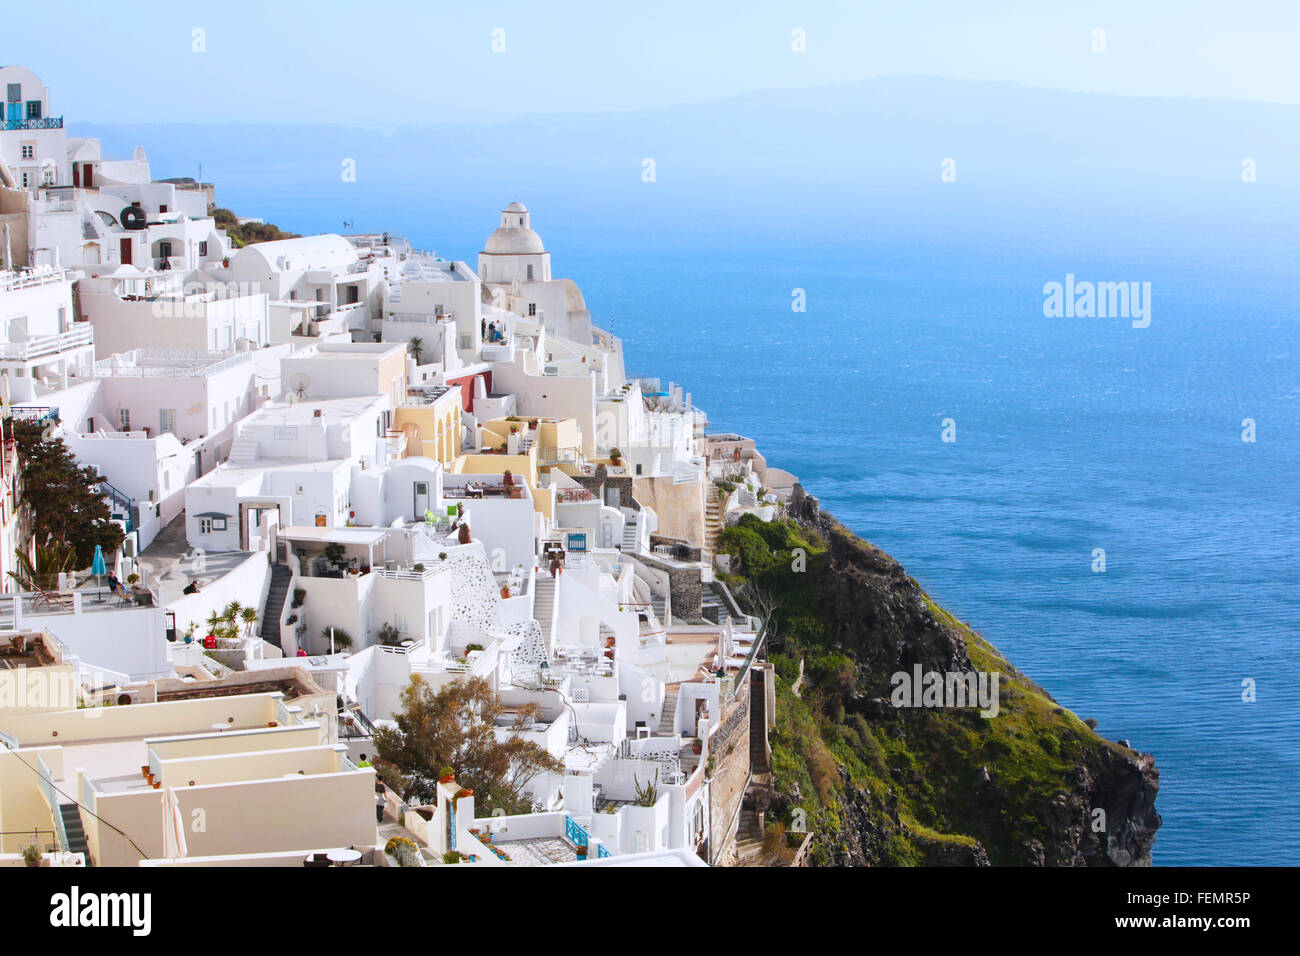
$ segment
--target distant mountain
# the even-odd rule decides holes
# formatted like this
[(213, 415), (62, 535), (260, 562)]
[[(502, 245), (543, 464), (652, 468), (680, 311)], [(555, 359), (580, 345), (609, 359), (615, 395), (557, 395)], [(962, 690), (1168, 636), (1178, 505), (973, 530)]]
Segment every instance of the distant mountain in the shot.
[[(207, 124), (103, 125), (69, 123), (72, 134), (99, 136), (112, 154), (146, 145), (156, 176), (202, 174), (217, 183), (221, 204), (305, 232), (337, 229), (344, 215), (358, 224), (459, 242), (481, 240), (483, 212), (518, 196), (539, 209), (548, 231), (598, 228), (651, 240), (683, 231), (735, 241), (796, 241), (800, 237), (1024, 238), (1069, 244), (1074, 235), (1150, 248), (1175, 235), (1185, 244), (1291, 239), (1300, 202), (1300, 107), (1222, 100), (1142, 98), (1045, 90), (1011, 83), (896, 76), (837, 86), (757, 91), (719, 101), (632, 112), (524, 116), (508, 124), (395, 127)], [(356, 160), (356, 182), (342, 181), (342, 163)], [(1242, 182), (1243, 161), (1255, 165), (1256, 182)], [(953, 159), (954, 183), (941, 180), (945, 159)], [(643, 161), (654, 160), (654, 182), (643, 182)]]

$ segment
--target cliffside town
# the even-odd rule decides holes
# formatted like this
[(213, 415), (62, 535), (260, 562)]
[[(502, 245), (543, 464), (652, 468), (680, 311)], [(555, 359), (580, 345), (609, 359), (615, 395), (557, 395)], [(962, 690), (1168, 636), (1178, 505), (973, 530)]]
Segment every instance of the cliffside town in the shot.
[[(0, 537), (0, 857), (22, 853), (64, 866), (343, 865), (761, 865), (931, 863), (1144, 864), (1158, 823), (1151, 758), (1102, 740), (927, 598), (894, 561), (848, 534), (744, 436), (708, 433), (708, 416), (677, 383), (627, 375), (621, 340), (595, 325), (578, 284), (559, 276), (524, 204), (507, 204), (475, 257), (445, 258), (389, 234), (299, 236), (237, 245), (217, 219), (214, 186), (189, 180), (154, 180), (143, 148), (127, 160), (106, 159), (97, 140), (68, 137), (39, 79), (21, 67), (0, 67), (0, 87), (19, 93), (0, 130), (0, 374), (3, 390)], [(912, 671), (1003, 678), (986, 719), (974, 698), (936, 710), (891, 703), (891, 678)]]

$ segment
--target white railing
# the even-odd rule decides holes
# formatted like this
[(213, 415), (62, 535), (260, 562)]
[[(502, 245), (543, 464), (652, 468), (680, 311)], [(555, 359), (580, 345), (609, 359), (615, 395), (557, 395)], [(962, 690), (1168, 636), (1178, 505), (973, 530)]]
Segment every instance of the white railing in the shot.
[(93, 330), (89, 323), (81, 323), (82, 327), (58, 334), (35, 337), (24, 342), (0, 344), (0, 358), (25, 361), (93, 344)]
[(62, 282), (71, 278), (65, 270), (45, 267), (34, 269), (0, 273), (0, 291), (14, 291)]

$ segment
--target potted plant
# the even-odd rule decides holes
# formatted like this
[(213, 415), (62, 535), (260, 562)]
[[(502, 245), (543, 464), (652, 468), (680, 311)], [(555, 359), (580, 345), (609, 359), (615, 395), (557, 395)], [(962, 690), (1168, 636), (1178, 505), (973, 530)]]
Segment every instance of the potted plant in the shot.
[(44, 854), (43, 848), (39, 844), (33, 843), (27, 845), (22, 848), (21, 853), (23, 859), (28, 867), (39, 867)]
[(449, 783), (454, 782), (455, 776), (455, 771), (449, 766), (444, 766), (440, 772), (439, 783)]
[(502, 599), (509, 599), (511, 596), (511, 591), (508, 584), (502, 586), (500, 590), (500, 595)]
[(412, 571), (416, 573), (423, 573), (425, 570), (425, 565), (418, 562), (412, 566)]
[(611, 464), (615, 466), (621, 465), (622, 461), (622, 455), (621, 450), (616, 447), (611, 449), (609, 455)]
[(468, 524), (462, 524), (458, 530), (458, 542), (463, 545), (471, 543), (472, 540), (470, 530)]
[(586, 858), (588, 854), (588, 847), (584, 845), (576, 847), (576, 853), (577, 857), (581, 860)]
[(692, 749), (694, 754), (698, 755), (702, 753), (702, 739), (696, 738), (692, 745)]

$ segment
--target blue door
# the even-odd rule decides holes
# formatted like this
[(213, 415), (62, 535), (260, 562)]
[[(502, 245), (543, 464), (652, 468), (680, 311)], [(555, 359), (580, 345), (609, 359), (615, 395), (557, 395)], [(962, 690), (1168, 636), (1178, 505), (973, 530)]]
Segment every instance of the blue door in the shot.
[(19, 102), (11, 102), (7, 104), (8, 109), (6, 118), (8, 127), (13, 129), (20, 128), (22, 117), (22, 104)]

